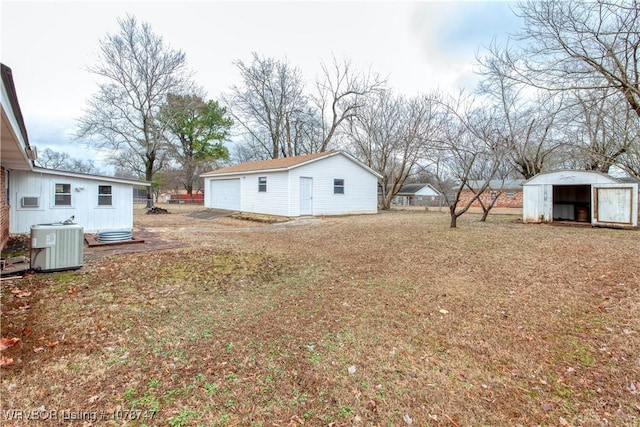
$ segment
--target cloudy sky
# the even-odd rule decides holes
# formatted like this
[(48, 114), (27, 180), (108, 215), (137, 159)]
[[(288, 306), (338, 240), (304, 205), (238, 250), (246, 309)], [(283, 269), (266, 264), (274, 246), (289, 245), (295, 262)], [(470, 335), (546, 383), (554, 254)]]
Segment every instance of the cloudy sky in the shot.
[(317, 76), (322, 62), (329, 63), (332, 57), (349, 59), (360, 69), (369, 69), (387, 77), (390, 86), (399, 92), (412, 95), (438, 88), (445, 90), (472, 89), (477, 80), (473, 72), (476, 53), (493, 40), (504, 41), (508, 35), (518, 30), (521, 21), (513, 14), (514, 3), (503, 1), (364, 1), (358, 2), (336, 1), (142, 1), (138, 2), (122, 1), (18, 1), (2, 0), (0, 8), (1, 24), (1, 61), (12, 69), (18, 95), (31, 143), (41, 151), (47, 148), (68, 153), (74, 158), (92, 159), (101, 167), (100, 155), (72, 138), (77, 118), (81, 116), (87, 100), (96, 90), (96, 78), (85, 69), (96, 62), (99, 40), (109, 33), (118, 32), (117, 19), (130, 14), (147, 23), (173, 48), (183, 50), (197, 82), (214, 99), (240, 81), (234, 60), (250, 61), (252, 52), (286, 61), (300, 69), (310, 83)]

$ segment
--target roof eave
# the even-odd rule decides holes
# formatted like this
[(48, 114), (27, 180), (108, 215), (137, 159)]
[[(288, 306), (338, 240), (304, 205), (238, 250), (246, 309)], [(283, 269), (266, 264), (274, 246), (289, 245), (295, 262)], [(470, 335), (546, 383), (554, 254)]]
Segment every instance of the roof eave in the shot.
[(139, 180), (115, 177), (82, 173), (50, 169), (39, 167), (34, 167), (33, 172), (59, 176), (72, 177), (107, 182), (115, 182), (129, 185), (150, 187), (152, 183), (148, 181), (143, 181)]
[(206, 178), (224, 177), (263, 173), (282, 172), (286, 172), (333, 156), (342, 155), (375, 176), (379, 179), (382, 179), (382, 175), (372, 169), (348, 153), (341, 151), (329, 151), (324, 155), (285, 167), (275, 168), (267, 168), (251, 170), (239, 171), (216, 173), (215, 171), (202, 174), (199, 177)]
[[(11, 158), (13, 163), (8, 166), (15, 169), (32, 169), (35, 165), (34, 160), (29, 157), (27, 153), (31, 148), (29, 143), (28, 136), (19, 104), (11, 69), (4, 64), (0, 63), (0, 71), (2, 86), (2, 120), (11, 128), (10, 131), (14, 138), (11, 138), (16, 145), (11, 144), (7, 147), (3, 146), (3, 150), (8, 150), (3, 157), (6, 159)], [(3, 165), (8, 162), (4, 161)]]

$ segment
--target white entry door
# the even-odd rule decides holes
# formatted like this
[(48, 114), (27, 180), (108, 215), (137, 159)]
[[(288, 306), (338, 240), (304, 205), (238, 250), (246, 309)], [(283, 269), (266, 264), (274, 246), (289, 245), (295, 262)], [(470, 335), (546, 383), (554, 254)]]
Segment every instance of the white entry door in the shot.
[(301, 216), (313, 214), (313, 179), (306, 177), (300, 177), (300, 214)]

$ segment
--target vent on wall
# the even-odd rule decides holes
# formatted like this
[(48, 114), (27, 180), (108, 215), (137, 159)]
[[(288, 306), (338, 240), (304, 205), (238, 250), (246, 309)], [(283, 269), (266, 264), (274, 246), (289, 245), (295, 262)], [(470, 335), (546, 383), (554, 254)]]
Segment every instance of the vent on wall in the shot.
[(21, 207), (39, 207), (39, 198), (37, 197), (22, 197), (21, 200)]

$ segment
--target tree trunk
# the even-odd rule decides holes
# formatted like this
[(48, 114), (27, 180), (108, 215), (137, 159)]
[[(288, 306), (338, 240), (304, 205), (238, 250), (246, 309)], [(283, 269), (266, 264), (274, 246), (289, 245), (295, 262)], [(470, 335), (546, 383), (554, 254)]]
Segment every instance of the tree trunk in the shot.
[(456, 215), (455, 208), (455, 206), (451, 206), (449, 207), (450, 215), (450, 228), (457, 228), (457, 221), (458, 215)]
[[(148, 153), (147, 158), (145, 165), (145, 180), (152, 182), (154, 174), (153, 173), (154, 158)], [(147, 203), (146, 207), (151, 209), (154, 205), (153, 200), (153, 192), (152, 186), (148, 187), (146, 192), (147, 198)]]

